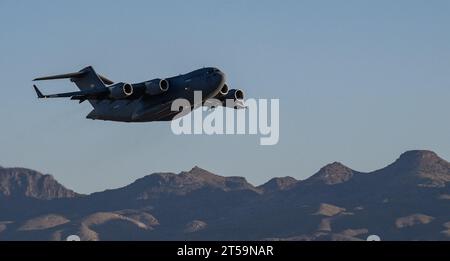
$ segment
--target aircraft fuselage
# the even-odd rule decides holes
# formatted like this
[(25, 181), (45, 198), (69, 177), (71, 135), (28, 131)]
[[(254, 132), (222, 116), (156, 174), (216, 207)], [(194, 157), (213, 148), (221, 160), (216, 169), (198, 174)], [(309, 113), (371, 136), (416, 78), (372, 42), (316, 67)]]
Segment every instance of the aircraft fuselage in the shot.
[[(169, 87), (167, 91), (158, 95), (143, 95), (137, 99), (107, 100), (99, 100), (93, 101), (94, 110), (86, 118), (100, 120), (131, 122), (164, 121), (173, 119), (174, 113), (169, 106), (174, 100), (182, 98), (188, 100), (192, 106), (198, 106), (194, 102), (194, 91), (201, 91), (202, 95), (203, 101), (216, 96), (225, 84), (225, 74), (216, 68), (210, 67), (193, 71), (189, 73), (165, 79), (168, 83)], [(133, 83), (133, 89), (137, 90), (144, 87), (147, 82)]]

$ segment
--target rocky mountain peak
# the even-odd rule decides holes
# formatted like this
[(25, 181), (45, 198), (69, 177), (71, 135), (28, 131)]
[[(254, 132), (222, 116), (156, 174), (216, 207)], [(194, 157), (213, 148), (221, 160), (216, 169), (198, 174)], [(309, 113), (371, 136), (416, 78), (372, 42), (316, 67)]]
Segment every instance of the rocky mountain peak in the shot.
[(0, 197), (26, 197), (49, 200), (50, 199), (75, 197), (80, 195), (66, 188), (55, 180), (52, 175), (45, 175), (35, 171), (23, 168), (0, 168)]
[(438, 162), (443, 161), (436, 153), (431, 151), (425, 150), (412, 150), (404, 153), (400, 155), (400, 156), (395, 163), (397, 164), (412, 165), (412, 166), (425, 165), (433, 164)]
[[(172, 173), (157, 173), (151, 174), (137, 180), (128, 186), (108, 191), (110, 193), (124, 195), (127, 197), (142, 199), (149, 199), (159, 197), (163, 195), (186, 195), (196, 191), (204, 189), (228, 191), (249, 190), (257, 192), (259, 191), (249, 183), (242, 177), (225, 177), (217, 175), (199, 167), (196, 166), (189, 171), (184, 171), (178, 174)], [(98, 196), (100, 193), (93, 193)]]
[(411, 150), (413, 151), (408, 151), (402, 154), (396, 161), (380, 171), (391, 176), (401, 176), (406, 181), (408, 180), (413, 181), (417, 179), (422, 180), (417, 185), (422, 186), (441, 187), (450, 181), (450, 163), (442, 159), (434, 152), (426, 150)]
[(287, 190), (291, 188), (299, 181), (294, 178), (289, 176), (285, 176), (287, 177), (278, 177), (270, 179), (269, 181), (258, 187), (258, 188), (263, 190), (265, 192), (274, 192), (278, 191)]
[(188, 177), (196, 179), (200, 181), (211, 182), (219, 182), (225, 180), (225, 177), (214, 174), (213, 173), (201, 168), (197, 166), (195, 166), (189, 171), (181, 172), (179, 175), (183, 177)]
[(315, 174), (308, 179), (308, 180), (318, 182), (322, 182), (328, 185), (333, 185), (345, 182), (352, 178), (355, 172), (351, 169), (339, 162), (334, 162), (332, 163), (327, 165), (323, 167)]

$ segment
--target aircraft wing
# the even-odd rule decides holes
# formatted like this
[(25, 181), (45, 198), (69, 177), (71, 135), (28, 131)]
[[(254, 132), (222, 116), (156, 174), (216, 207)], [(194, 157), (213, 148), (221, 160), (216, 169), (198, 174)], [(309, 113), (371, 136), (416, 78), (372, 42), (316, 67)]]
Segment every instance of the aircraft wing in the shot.
[(70, 98), (73, 100), (80, 100), (80, 103), (81, 102), (88, 99), (99, 99), (103, 97), (108, 94), (108, 89), (106, 88), (97, 88), (79, 91), (73, 92), (61, 93), (46, 95), (42, 94), (42, 92), (38, 89), (36, 85), (33, 85), (33, 86), (38, 98)]
[(144, 117), (151, 119), (153, 120), (151, 121), (157, 121), (169, 115), (175, 113), (179, 113), (177, 112), (172, 112), (171, 109), (172, 101), (167, 101), (167, 102), (160, 104), (148, 106), (144, 106), (140, 108), (139, 108), (134, 112), (132, 117), (134, 120), (138, 120)]

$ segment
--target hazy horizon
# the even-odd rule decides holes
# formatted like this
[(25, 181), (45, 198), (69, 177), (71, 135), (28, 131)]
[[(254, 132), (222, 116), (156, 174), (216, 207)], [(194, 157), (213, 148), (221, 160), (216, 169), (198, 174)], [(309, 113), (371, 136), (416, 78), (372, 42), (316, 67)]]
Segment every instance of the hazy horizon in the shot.
[[(126, 2), (88, 1), (66, 2), (42, 1), (36, 2), (0, 1), (0, 67), (2, 83), (0, 99), (1, 106), (0, 165), (4, 167), (25, 167), (51, 174), (62, 184), (80, 193), (88, 193), (126, 185), (145, 175), (157, 172), (179, 172), (197, 166), (223, 176), (243, 176), (252, 184), (259, 185), (276, 176), (291, 176), (298, 179), (309, 177), (326, 164), (337, 161), (353, 169), (364, 172), (373, 171), (393, 162), (403, 152), (415, 149), (432, 150), (445, 159), (450, 159), (450, 123), (448, 116), (450, 109), (450, 36), (448, 32), (450, 5), (448, 1), (403, 1), (285, 1), (281, 4), (274, 1), (140, 1)], [(215, 66), (226, 72), (229, 86), (244, 89), (248, 98), (280, 98), (280, 142), (274, 146), (259, 146), (259, 136), (215, 136), (199, 135), (177, 136), (171, 133), (169, 123), (144, 123), (134, 124), (86, 120), (85, 116), (91, 109), (90, 104), (67, 100), (38, 100), (32, 88), (32, 79), (44, 75), (77, 71), (87, 65), (114, 81), (135, 82), (181, 74), (205, 66)], [(38, 83), (43, 92), (51, 93), (78, 90), (68, 79)]]

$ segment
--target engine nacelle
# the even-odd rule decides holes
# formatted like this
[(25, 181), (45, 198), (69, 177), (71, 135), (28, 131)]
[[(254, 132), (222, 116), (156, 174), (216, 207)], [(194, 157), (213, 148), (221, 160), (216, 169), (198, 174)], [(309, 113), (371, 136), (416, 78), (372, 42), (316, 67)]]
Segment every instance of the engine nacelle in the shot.
[(132, 95), (133, 93), (133, 87), (131, 84), (127, 83), (121, 83), (123, 82), (115, 84), (112, 86), (108, 87), (109, 89), (109, 97), (112, 99), (118, 100), (121, 99), (125, 99)]
[(229, 90), (229, 88), (227, 84), (224, 84), (222, 88), (220, 89), (218, 94), (217, 94), (215, 98), (221, 99), (222, 98), (228, 94)]
[(165, 79), (155, 79), (144, 83), (145, 87), (145, 93), (149, 95), (157, 95), (167, 91), (169, 88), (169, 82)]
[[(241, 108), (245, 108), (244, 101), (244, 93), (242, 90), (236, 89), (230, 89), (228, 93), (221, 98), (219, 99), (222, 101), (223, 105), (224, 106), (237, 109)], [(227, 104), (227, 100), (230, 100), (234, 101), (230, 104)]]
[(229, 86), (225, 83), (220, 90), (218, 95), (221, 97), (225, 96), (226, 95), (227, 95), (230, 90), (228, 87)]
[(230, 89), (227, 94), (223, 96), (222, 100), (231, 99), (236, 101), (237, 100), (244, 100), (244, 92), (242, 90), (236, 89)]

